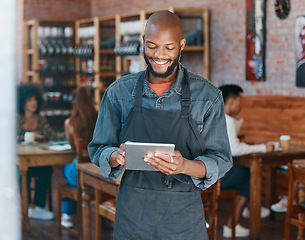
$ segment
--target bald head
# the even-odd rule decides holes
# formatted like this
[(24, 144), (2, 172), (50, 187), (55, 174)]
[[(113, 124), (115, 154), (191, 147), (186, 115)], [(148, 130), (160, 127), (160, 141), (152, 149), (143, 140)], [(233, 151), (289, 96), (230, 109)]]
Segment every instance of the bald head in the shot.
[(144, 52), (144, 58), (146, 63), (148, 67), (149, 77), (149, 81), (153, 83), (162, 83), (172, 81), (174, 80), (178, 70), (177, 71), (180, 58), (181, 52), (184, 48), (185, 44), (185, 40), (182, 33), (182, 25), (181, 21), (178, 16), (168, 11), (159, 11), (150, 16), (147, 22), (143, 36)]
[(177, 37), (181, 40), (183, 35), (182, 30), (182, 23), (179, 17), (173, 13), (169, 11), (158, 11), (153, 14), (148, 18), (147, 23), (145, 27), (145, 35), (147, 35), (152, 29), (167, 30), (174, 30), (177, 35)]

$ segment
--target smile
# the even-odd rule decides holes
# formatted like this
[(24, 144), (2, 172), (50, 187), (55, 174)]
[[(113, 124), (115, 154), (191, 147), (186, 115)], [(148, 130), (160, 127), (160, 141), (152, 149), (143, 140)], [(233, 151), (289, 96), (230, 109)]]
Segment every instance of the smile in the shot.
[(155, 64), (160, 65), (164, 65), (168, 63), (169, 61), (168, 60), (164, 61), (163, 59), (163, 61), (159, 60), (152, 60)]

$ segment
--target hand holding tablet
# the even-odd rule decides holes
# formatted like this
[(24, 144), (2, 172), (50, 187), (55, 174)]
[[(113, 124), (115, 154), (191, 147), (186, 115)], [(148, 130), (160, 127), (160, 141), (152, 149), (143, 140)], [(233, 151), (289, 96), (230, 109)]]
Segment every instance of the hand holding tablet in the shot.
[(174, 152), (175, 146), (174, 144), (151, 143), (150, 143), (129, 142), (125, 142), (125, 166), (126, 170), (132, 170), (153, 171), (159, 171), (144, 161), (144, 157), (148, 154), (158, 153), (162, 153), (167, 155), (172, 156)]

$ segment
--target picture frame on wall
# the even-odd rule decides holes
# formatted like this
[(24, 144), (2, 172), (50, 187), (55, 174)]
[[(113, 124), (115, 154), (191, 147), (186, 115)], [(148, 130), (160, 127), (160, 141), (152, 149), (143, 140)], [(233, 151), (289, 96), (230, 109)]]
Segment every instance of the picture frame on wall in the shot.
[(305, 87), (305, 15), (301, 15), (296, 17), (295, 31), (296, 45), (296, 86), (299, 87)]
[(265, 81), (265, 16), (266, 8), (265, 4), (265, 0), (246, 0), (246, 80), (251, 81)]

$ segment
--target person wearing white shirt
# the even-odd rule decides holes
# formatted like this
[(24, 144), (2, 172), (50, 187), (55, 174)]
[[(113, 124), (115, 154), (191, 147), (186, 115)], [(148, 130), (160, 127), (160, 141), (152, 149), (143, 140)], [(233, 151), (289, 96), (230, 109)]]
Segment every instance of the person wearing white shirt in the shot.
[[(231, 84), (229, 85), (224, 85), (218, 88), (222, 91), (225, 107), (225, 113), (229, 142), (232, 154), (232, 156), (239, 156), (259, 152), (268, 152), (273, 151), (274, 147), (271, 143), (251, 145), (240, 141), (238, 137), (243, 121), (240, 115), (242, 103), (242, 95), (243, 91), (241, 87), (236, 85)], [(249, 188), (250, 176), (249, 169), (241, 166), (234, 165), (221, 180), (221, 190), (232, 189), (237, 189), (236, 208), (236, 216), (235, 237), (245, 237), (249, 236), (249, 229), (245, 228), (238, 224), (241, 215), (249, 219), (249, 209), (246, 207), (249, 199)], [(224, 227), (223, 232), (223, 237), (232, 237), (232, 229), (231, 216)], [(263, 207), (261, 209), (261, 216), (266, 217), (270, 215), (270, 210)]]

